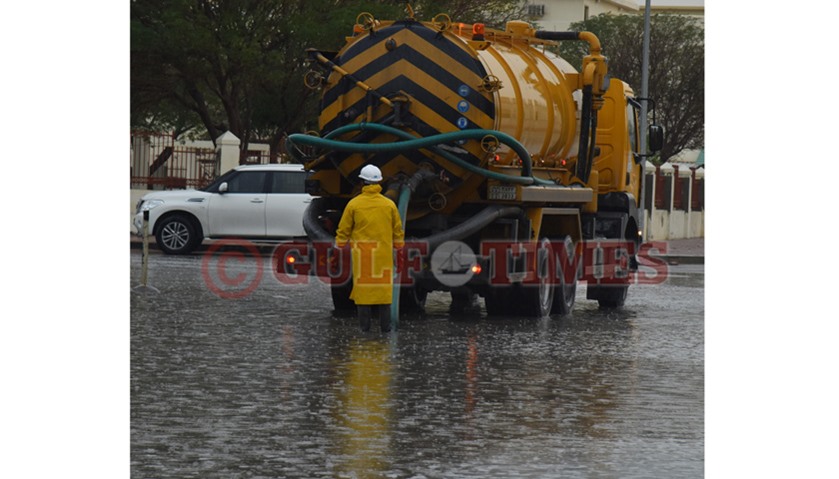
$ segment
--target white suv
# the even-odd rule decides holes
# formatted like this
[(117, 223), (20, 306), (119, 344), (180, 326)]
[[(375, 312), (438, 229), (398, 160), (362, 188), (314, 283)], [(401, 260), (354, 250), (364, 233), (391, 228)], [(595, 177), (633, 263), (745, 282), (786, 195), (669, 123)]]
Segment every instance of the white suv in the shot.
[(146, 195), (138, 202), (133, 224), (137, 234), (142, 236), (144, 211), (149, 210), (149, 232), (153, 234), (160, 249), (169, 254), (185, 254), (191, 252), (206, 238), (234, 237), (252, 239), (283, 239), (306, 236), (302, 224), (304, 211), (313, 198), (305, 192), (305, 181), (307, 174), (300, 165), (278, 164), (240, 166), (229, 171), (202, 190), (180, 190), (153, 192)]

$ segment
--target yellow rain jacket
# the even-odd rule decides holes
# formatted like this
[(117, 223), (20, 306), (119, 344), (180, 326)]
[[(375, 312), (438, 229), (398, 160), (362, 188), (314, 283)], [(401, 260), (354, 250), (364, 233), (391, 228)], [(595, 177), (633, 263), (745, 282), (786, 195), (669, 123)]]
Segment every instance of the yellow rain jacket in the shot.
[(352, 252), (353, 286), (350, 297), (357, 305), (392, 304), (392, 295), (394, 266), (393, 261), (393, 249), (404, 247), (404, 237), (401, 220), (396, 206), (393, 201), (381, 194), (381, 185), (364, 185), (361, 194), (351, 200), (344, 211), (336, 233), (336, 245), (343, 248), (349, 241)]

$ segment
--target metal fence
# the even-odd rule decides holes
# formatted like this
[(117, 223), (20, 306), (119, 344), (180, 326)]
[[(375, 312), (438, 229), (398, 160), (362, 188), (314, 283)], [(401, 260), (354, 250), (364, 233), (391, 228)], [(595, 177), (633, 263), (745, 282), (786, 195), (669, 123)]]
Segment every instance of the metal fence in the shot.
[(687, 211), (690, 204), (690, 211), (704, 211), (704, 178), (696, 176), (695, 170), (691, 171), (691, 177), (679, 177), (679, 167), (675, 166), (675, 173), (665, 175), (658, 166), (654, 174), (647, 174), (645, 182), (645, 206), (647, 210), (653, 209), (671, 211), (675, 210)]
[[(173, 134), (164, 132), (132, 131), (131, 136), (131, 188), (144, 189), (168, 189), (201, 188), (206, 186), (221, 174), (219, 170), (220, 156), (215, 148), (186, 145), (176, 141)], [(243, 164), (264, 164), (270, 162), (270, 153), (262, 150), (251, 150), (242, 153)]]

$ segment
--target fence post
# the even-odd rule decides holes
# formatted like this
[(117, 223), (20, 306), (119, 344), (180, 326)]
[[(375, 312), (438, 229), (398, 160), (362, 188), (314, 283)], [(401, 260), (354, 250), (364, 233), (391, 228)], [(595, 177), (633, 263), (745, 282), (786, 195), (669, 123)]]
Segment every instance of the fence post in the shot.
[(680, 180), (679, 169), (679, 165), (673, 164), (673, 168), (672, 195), (671, 203), (672, 207), (671, 210), (680, 210), (683, 208), (682, 199), (682, 185)]
[(240, 154), (239, 148), (241, 141), (232, 132), (228, 131), (217, 138), (216, 143), (216, 154), (219, 159), (219, 173), (222, 174), (235, 167), (239, 166)]

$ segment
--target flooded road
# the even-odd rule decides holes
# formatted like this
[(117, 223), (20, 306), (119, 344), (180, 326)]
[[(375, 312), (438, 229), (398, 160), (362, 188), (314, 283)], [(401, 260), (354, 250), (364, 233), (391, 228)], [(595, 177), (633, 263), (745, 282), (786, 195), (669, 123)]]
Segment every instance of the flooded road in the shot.
[[(585, 298), (585, 286), (579, 286), (573, 315), (539, 320), (516, 318), (487, 320), (484, 314), (455, 318), (448, 316), (449, 297), (439, 292), (429, 295), (426, 318), (403, 319), (396, 333), (360, 332), (355, 318), (333, 318), (329, 288), (316, 280), (307, 285), (283, 284), (270, 275), (270, 264), (266, 260), (262, 277), (248, 283), (247, 295), (232, 295), (216, 289), (213, 266), (200, 256), (176, 257), (151, 254), (148, 280), (160, 293), (131, 292), (131, 473), (133, 478), (303, 478), (326, 477), (459, 478), (533, 478), (552, 477), (645, 478), (702, 477), (704, 472), (704, 271), (702, 266), (671, 266), (666, 283), (632, 286), (624, 309), (604, 312)], [(233, 257), (225, 277), (253, 276), (257, 263)], [(131, 253), (131, 286), (139, 283), (141, 254)]]

